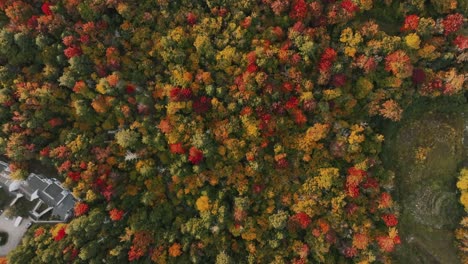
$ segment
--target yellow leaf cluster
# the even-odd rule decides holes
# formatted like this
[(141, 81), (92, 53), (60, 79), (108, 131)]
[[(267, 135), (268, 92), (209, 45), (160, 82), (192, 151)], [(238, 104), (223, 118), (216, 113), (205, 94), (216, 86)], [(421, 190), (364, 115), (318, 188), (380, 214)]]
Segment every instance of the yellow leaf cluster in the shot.
[(78, 135), (74, 140), (67, 144), (67, 147), (74, 153), (75, 153), (83, 149), (83, 142), (82, 135)]
[(336, 168), (322, 168), (320, 169), (319, 170), (319, 176), (318, 176), (313, 179), (317, 182), (317, 186), (320, 188), (328, 190), (331, 188), (333, 182), (338, 178), (339, 174), (339, 170)]
[(416, 150), (415, 157), (417, 162), (420, 163), (424, 162), (427, 158), (427, 156), (429, 152), (431, 149), (430, 147), (420, 147)]
[(231, 46), (227, 46), (226, 48), (216, 54), (216, 61), (218, 61), (220, 68), (226, 68), (230, 66), (232, 62), (236, 60), (237, 52), (236, 53), (236, 48)]
[(101, 78), (98, 83), (95, 88), (97, 92), (99, 92), (101, 94), (106, 94), (108, 92), (109, 88), (107, 82), (105, 78)]
[(350, 47), (349, 46), (345, 47), (345, 55), (349, 56), (350, 57), (354, 57), (357, 51), (358, 50), (354, 47)]
[(394, 51), (400, 44), (401, 42), (401, 37), (397, 36), (385, 36), (382, 42), (382, 46), (385, 51), (388, 52)]
[(300, 98), (301, 101), (305, 101), (313, 99), (313, 93), (309, 91), (310, 92), (302, 92)]
[(353, 33), (353, 31), (352, 29), (348, 27), (343, 30), (340, 37), (340, 42), (345, 43), (352, 47), (356, 46), (360, 43), (363, 41), (361, 34), (359, 32)]
[(253, 138), (257, 138), (259, 135), (258, 125), (256, 120), (253, 120), (253, 119), (246, 116), (241, 116), (241, 120), (245, 129), (247, 136)]
[(426, 59), (433, 60), (440, 56), (440, 52), (436, 52), (436, 47), (432, 45), (428, 44), (427, 43), (424, 47), (418, 50), (418, 55), (423, 58)]
[(460, 201), (461, 203), (464, 207), (466, 212), (468, 212), (468, 168), (465, 168), (461, 170), (458, 182), (457, 183), (457, 187), (461, 192)]
[(97, 198), (97, 197), (96, 193), (94, 191), (90, 190), (89, 189), (86, 193), (85, 199), (87, 200), (85, 201), (92, 202)]
[(180, 42), (186, 38), (185, 33), (183, 27), (179, 26), (169, 32), (169, 36), (172, 40), (176, 42)]
[(414, 33), (410, 34), (405, 37), (405, 42), (407, 46), (413, 49), (419, 49), (421, 41), (418, 35)]
[(340, 42), (348, 44), (345, 48), (345, 54), (350, 57), (354, 57), (357, 51), (356, 46), (360, 44), (363, 40), (362, 36), (359, 32), (353, 33), (352, 29), (348, 27), (342, 31), (340, 38)]
[(346, 204), (345, 200), (346, 196), (345, 194), (340, 194), (342, 195), (337, 196), (333, 198), (332, 198), (331, 202), (332, 208), (332, 213), (336, 214), (340, 214), (340, 213), (345, 205)]
[(317, 204), (313, 196), (301, 196), (297, 202), (293, 205), (292, 206), (292, 210), (297, 213), (301, 212), (305, 213), (311, 217), (315, 216), (317, 213)]
[(192, 103), (193, 102), (190, 101), (186, 102), (169, 102), (167, 106), (167, 113), (168, 115), (172, 115), (176, 114), (179, 110), (189, 108), (191, 107)]
[(330, 126), (327, 124), (316, 123), (313, 126), (308, 128), (304, 135), (304, 136), (299, 138), (297, 143), (298, 147), (298, 149), (302, 150), (307, 153), (311, 152), (317, 145), (316, 142), (326, 137), (327, 134)]
[(364, 127), (361, 126), (356, 124), (351, 127), (351, 133), (348, 139), (349, 144), (357, 144), (361, 143), (365, 140), (365, 136), (360, 133), (364, 131)]
[(447, 84), (447, 88), (448, 90), (450, 86), (450, 93), (456, 93), (463, 90), (467, 86), (463, 86), (466, 80), (465, 74), (457, 74), (457, 72), (455, 68), (450, 68), (449, 70), (445, 72), (441, 72), (441, 73), (443, 79)]
[(364, 10), (368, 10), (372, 9), (373, 5), (373, 0), (360, 0), (358, 1), (357, 1), (359, 5), (360, 8)]
[(244, 240), (250, 241), (256, 239), (256, 235), (255, 230), (256, 229), (252, 228), (250, 229), (249, 229), (241, 235)]
[(210, 202), (208, 196), (204, 195), (200, 197), (199, 197), (196, 202), (196, 208), (201, 212), (209, 211), (210, 209)]
[(329, 89), (323, 90), (323, 95), (325, 100), (332, 100), (337, 98), (342, 95), (342, 94), (341, 90), (337, 88), (338, 89)]

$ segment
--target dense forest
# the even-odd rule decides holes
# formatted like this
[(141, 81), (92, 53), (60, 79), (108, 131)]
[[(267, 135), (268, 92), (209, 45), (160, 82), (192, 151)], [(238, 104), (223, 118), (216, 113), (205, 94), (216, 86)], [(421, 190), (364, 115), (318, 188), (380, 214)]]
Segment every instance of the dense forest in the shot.
[[(0, 150), (10, 161), (13, 178), (22, 179), (28, 175), (30, 162), (34, 160), (53, 165), (80, 202), (75, 207), (73, 221), (55, 225), (34, 225), (25, 236), (22, 244), (8, 256), (9, 263), (320, 263), (391, 263), (391, 254), (401, 242), (398, 232), (398, 205), (392, 195), (395, 173), (382, 165), (380, 156), (385, 139), (382, 124), (400, 121), (408, 106), (420, 98), (448, 98), (457, 104), (465, 104), (468, 51), (467, 18), (468, 0), (384, 0), (128, 0), (0, 0)], [(468, 191), (465, 171), (458, 188)], [(466, 206), (468, 197), (465, 192), (462, 198)]]

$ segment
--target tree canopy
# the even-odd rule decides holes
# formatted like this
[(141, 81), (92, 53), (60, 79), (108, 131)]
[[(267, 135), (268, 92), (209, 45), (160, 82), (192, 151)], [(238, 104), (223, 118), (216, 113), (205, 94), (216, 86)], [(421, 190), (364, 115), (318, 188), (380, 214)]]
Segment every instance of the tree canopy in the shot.
[(0, 148), (12, 162), (11, 168), (16, 179), (26, 175), (28, 161), (35, 159), (54, 165), (65, 178), (65, 183), (81, 201), (70, 223), (36, 227), (28, 231), (21, 245), (8, 256), (11, 263), (209, 263), (387, 263), (393, 250), (400, 242), (397, 229), (398, 209), (392, 197), (393, 173), (382, 166), (379, 155), (385, 139), (378, 125), (384, 122), (398, 122), (404, 115), (405, 108), (418, 97), (451, 97), (465, 104), (468, 37), (465, 32), (467, 1), (445, 0), (374, 1), (370, 0), (215, 0), (193, 1), (144, 0), (136, 1), (110, 0), (2, 0), (0, 4), (0, 102)]

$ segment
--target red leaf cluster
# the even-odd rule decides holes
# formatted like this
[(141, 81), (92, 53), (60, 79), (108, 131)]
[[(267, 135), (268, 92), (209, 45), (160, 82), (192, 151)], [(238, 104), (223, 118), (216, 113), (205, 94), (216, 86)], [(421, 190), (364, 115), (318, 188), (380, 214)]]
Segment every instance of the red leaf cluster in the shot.
[(300, 19), (304, 19), (307, 15), (308, 8), (307, 7), (307, 3), (303, 0), (296, 0), (292, 7), (292, 8), (289, 15), (291, 17), (289, 18), (300, 20)]
[(354, 198), (358, 197), (360, 193), (359, 189), (359, 185), (364, 179), (367, 174), (365, 171), (358, 169), (354, 167), (352, 167), (348, 169), (348, 175), (346, 181), (346, 188), (349, 196), (353, 198)]
[(176, 101), (187, 101), (191, 99), (193, 94), (192, 95), (192, 90), (188, 88), (185, 88), (173, 87), (170, 92), (170, 96), (171, 100)]
[(459, 49), (463, 51), (464, 50), (468, 48), (468, 36), (459, 35), (461, 36), (457, 36), (454, 40), (454, 43), (458, 48)]
[(382, 218), (385, 223), (387, 227), (392, 227), (397, 225), (398, 224), (398, 220), (396, 216), (393, 214), (386, 214), (382, 216)]
[(56, 236), (54, 236), (54, 240), (56, 241), (60, 241), (61, 240), (66, 236), (65, 227), (63, 227), (58, 231)]
[(51, 7), (50, 3), (46, 2), (41, 6), (41, 8), (42, 12), (46, 15), (49, 16), (53, 14), (50, 8)]
[(125, 211), (121, 210), (115, 208), (110, 211), (109, 212), (110, 219), (113, 221), (118, 221), (122, 219), (124, 214), (124, 212)]
[(402, 31), (415, 30), (418, 28), (419, 22), (419, 16), (415, 15), (409, 15), (405, 17), (404, 25), (402, 26), (400, 30)]
[(188, 158), (191, 163), (195, 165), (199, 164), (203, 159), (203, 152), (195, 147), (191, 147), (189, 151), (189, 158)]
[(64, 50), (65, 57), (66, 56), (68, 59), (79, 56), (82, 54), (81, 48), (80, 48), (76, 46), (71, 46)]
[(331, 68), (332, 64), (336, 59), (337, 55), (337, 52), (332, 48), (327, 48), (322, 55), (319, 64), (319, 68), (320, 72), (326, 72)]
[(444, 33), (446, 36), (450, 34), (459, 30), (463, 25), (464, 18), (463, 15), (462, 15), (458, 13), (454, 13), (456, 14), (452, 14), (448, 15), (444, 20), (443, 18), (442, 24), (444, 29)]
[(211, 108), (211, 99), (205, 96), (203, 96), (193, 101), (193, 109), (197, 114), (201, 114), (206, 112), (210, 110)]
[(81, 178), (81, 174), (82, 173), (78, 172), (69, 171), (67, 174), (67, 176), (71, 179), (76, 182), (80, 180)]
[(185, 150), (183, 147), (182, 143), (180, 142), (178, 143), (170, 144), (169, 147), (171, 152), (175, 154), (185, 154), (186, 151)]
[(75, 204), (74, 210), (75, 216), (79, 217), (80, 216), (86, 214), (88, 212), (89, 208), (88, 204), (81, 202), (79, 202)]
[(359, 8), (353, 1), (349, 0), (345, 0), (340, 3), (341, 8), (342, 8), (349, 13), (353, 13), (359, 11)]
[(189, 12), (186, 17), (187, 21), (187, 22), (189, 25), (193, 25), (196, 24), (197, 20), (197, 17), (191, 12)]
[(302, 229), (306, 229), (311, 223), (312, 221), (310, 217), (304, 212), (300, 212), (292, 216), (290, 220), (298, 224)]
[(401, 243), (399, 235), (393, 238), (392, 238), (388, 236), (378, 236), (376, 239), (381, 250), (385, 252), (391, 252), (394, 250), (395, 246)]

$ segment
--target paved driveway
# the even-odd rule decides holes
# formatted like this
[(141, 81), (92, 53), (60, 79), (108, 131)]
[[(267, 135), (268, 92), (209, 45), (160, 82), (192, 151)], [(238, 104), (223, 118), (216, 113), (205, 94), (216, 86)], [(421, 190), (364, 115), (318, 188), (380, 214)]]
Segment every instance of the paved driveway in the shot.
[(0, 217), (0, 230), (8, 232), (9, 235), (7, 244), (0, 246), (0, 257), (5, 256), (17, 246), (20, 242), (23, 236), (27, 229), (27, 225), (31, 222), (28, 218), (23, 218), (23, 220), (20, 226), (16, 227), (14, 226), (15, 218), (8, 220), (5, 219), (4, 212)]

